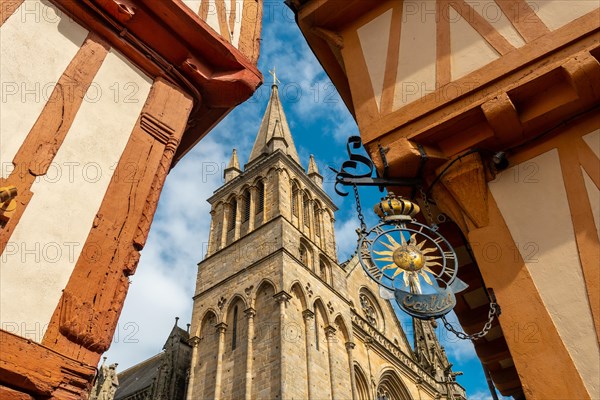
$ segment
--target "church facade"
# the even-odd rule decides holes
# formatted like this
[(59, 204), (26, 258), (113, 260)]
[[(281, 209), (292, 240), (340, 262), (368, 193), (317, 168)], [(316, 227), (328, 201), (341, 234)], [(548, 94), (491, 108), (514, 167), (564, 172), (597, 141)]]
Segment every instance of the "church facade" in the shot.
[(393, 400), (466, 399), (465, 391), (455, 380), (455, 375), (430, 321), (413, 320), (414, 343), (412, 347), (390, 303), (380, 297), (378, 285), (368, 277), (355, 257), (341, 264), (337, 260), (334, 226), (335, 205), (325, 192), (315, 160), (311, 156), (307, 172), (301, 165), (279, 97), (277, 85), (272, 85), (270, 98), (253, 148), (243, 172), (235, 149), (224, 173), (225, 183), (210, 198), (212, 220), (206, 257), (199, 264), (191, 323), (187, 330), (174, 326), (160, 353), (114, 376), (115, 365), (102, 366), (91, 400), (312, 399)]
[(269, 102), (248, 162), (242, 172), (235, 149), (225, 173), (225, 183), (210, 199), (212, 220), (207, 255), (199, 264), (190, 335), (192, 354), (186, 399), (416, 399), (465, 398), (465, 392), (454, 380), (454, 374), (429, 322), (415, 321), (415, 345), (413, 351), (390, 303), (380, 298), (378, 286), (369, 279), (356, 258), (340, 265), (337, 260), (334, 226), (335, 205), (322, 188), (323, 180), (311, 156), (307, 173), (301, 165), (278, 94), (278, 86), (273, 84)]
[(393, 192), (433, 206), (427, 222), (435, 224), (458, 252), (473, 254), (469, 262), (458, 269), (458, 278), (470, 286), (458, 294), (455, 310), (464, 333), (480, 333), (490, 320), (490, 310), (500, 309), (485, 337), (474, 342), (476, 353), (499, 393), (519, 399), (600, 399), (600, 269), (600, 120), (597, 113), (600, 102), (600, 2), (594, 1), (505, 0), (465, 1), (384, 0), (376, 3), (357, 0), (288, 0), (300, 30), (358, 124), (361, 139), (379, 174), (392, 179), (420, 181), (420, 188), (390, 187)]
[(89, 392), (102, 354), (109, 349), (129, 287), (131, 276), (135, 274), (166, 177), (175, 164), (232, 109), (250, 97), (263, 80), (257, 66), (263, 2), (227, 0), (209, 14), (210, 0), (160, 1), (126, 0), (1, 0), (0, 5), (0, 265), (0, 398), (4, 400), (30, 399), (81, 399)]

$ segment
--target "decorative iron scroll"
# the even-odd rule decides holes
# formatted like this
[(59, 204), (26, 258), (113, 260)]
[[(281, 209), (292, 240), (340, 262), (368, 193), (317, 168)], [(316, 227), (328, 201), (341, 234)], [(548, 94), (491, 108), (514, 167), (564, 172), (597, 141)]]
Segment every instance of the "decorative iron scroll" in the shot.
[[(373, 177), (373, 171), (376, 171), (374, 163), (367, 157), (357, 152), (362, 146), (362, 142), (360, 136), (350, 136), (346, 146), (349, 160), (343, 162), (340, 171), (330, 167), (331, 170), (336, 173), (335, 192), (341, 196), (347, 196), (349, 193), (341, 189), (338, 185), (349, 186), (378, 186), (381, 192), (387, 186), (409, 186), (413, 187), (421, 184), (421, 179), (417, 178), (406, 178), (390, 179), (385, 172), (383, 177)], [(388, 161), (385, 158), (385, 150), (380, 146), (379, 154), (385, 167)]]
[[(373, 176), (373, 170), (377, 171), (373, 162), (367, 157), (357, 152), (363, 145), (359, 136), (350, 136), (347, 143), (348, 160), (342, 163), (340, 171), (330, 168), (336, 174), (335, 191), (339, 196), (347, 196), (350, 192), (343, 191), (338, 185), (353, 186), (358, 217), (360, 224), (357, 253), (359, 261), (366, 273), (379, 284), (381, 296), (387, 300), (395, 300), (400, 308), (413, 317), (425, 320), (441, 318), (446, 328), (457, 335), (460, 339), (475, 340), (485, 336), (489, 332), (494, 318), (500, 314), (500, 309), (495, 300), (491, 299), (488, 320), (481, 332), (469, 335), (454, 329), (445, 317), (456, 305), (456, 294), (466, 289), (468, 285), (457, 277), (458, 263), (456, 252), (452, 246), (438, 231), (437, 225), (426, 226), (416, 221), (415, 217), (420, 211), (420, 207), (410, 200), (395, 196), (391, 192), (374, 206), (374, 211), (380, 218), (380, 223), (371, 229), (367, 227), (360, 202), (358, 186), (378, 186), (381, 192), (385, 187), (404, 186), (413, 187), (413, 195), (417, 188), (424, 196), (425, 209), (431, 215), (425, 193), (420, 178), (391, 179), (387, 177), (389, 166), (385, 155), (387, 150), (378, 144), (383, 169), (383, 178)], [(421, 156), (421, 170), (428, 157), (420, 146)], [(425, 283), (423, 291), (421, 283)]]

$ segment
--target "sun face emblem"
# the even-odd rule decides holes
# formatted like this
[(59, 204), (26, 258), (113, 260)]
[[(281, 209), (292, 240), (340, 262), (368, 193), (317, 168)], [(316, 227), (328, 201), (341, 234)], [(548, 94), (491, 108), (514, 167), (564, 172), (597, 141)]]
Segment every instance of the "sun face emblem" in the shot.
[(420, 279), (421, 276), (428, 285), (435, 286), (428, 274), (436, 274), (428, 267), (441, 266), (440, 262), (434, 261), (443, 257), (429, 254), (436, 252), (437, 248), (424, 248), (426, 241), (417, 242), (415, 233), (411, 235), (409, 240), (407, 241), (403, 232), (400, 231), (401, 244), (399, 243), (389, 234), (385, 234), (387, 241), (381, 239), (380, 243), (389, 250), (383, 251), (372, 251), (376, 254), (383, 257), (375, 258), (375, 260), (390, 263), (381, 267), (381, 271), (392, 270), (394, 271), (391, 277), (392, 280), (401, 274), (404, 281), (405, 286), (409, 287), (413, 284), (419, 293), (421, 292)]
[[(418, 205), (404, 198), (398, 198), (390, 193), (374, 206), (374, 211), (380, 218), (380, 223), (369, 229), (363, 224), (359, 233), (357, 252), (358, 259), (366, 274), (380, 286), (380, 297), (389, 300), (394, 299), (397, 305), (408, 314), (416, 318), (427, 320), (444, 316), (457, 304), (455, 294), (469, 286), (457, 277), (458, 263), (456, 252), (450, 243), (438, 231), (436, 227), (430, 227), (418, 222), (414, 217), (419, 211)], [(426, 286), (421, 291), (422, 279)]]

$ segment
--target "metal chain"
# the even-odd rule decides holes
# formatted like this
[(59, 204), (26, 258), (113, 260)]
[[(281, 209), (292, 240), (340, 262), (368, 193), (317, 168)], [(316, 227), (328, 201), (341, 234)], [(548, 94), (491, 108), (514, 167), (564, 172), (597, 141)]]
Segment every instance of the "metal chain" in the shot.
[[(485, 336), (491, 329), (493, 320), (499, 313), (499, 307), (493, 300), (490, 304), (490, 308), (488, 311), (488, 319), (481, 331), (478, 332), (471, 335), (461, 331), (457, 331), (447, 320), (444, 315), (441, 318), (445, 328), (456, 335), (459, 339), (466, 340), (477, 340)], [(421, 186), (418, 187), (421, 195), (425, 211), (431, 222), (430, 226), (432, 230), (436, 231), (440, 228), (438, 226), (434, 221), (434, 220), (430, 205), (427, 199), (427, 195)]]
[(433, 215), (431, 211), (430, 205), (427, 199), (427, 196), (422, 186), (419, 186), (419, 190), (422, 197), (423, 204), (428, 217), (429, 217), (430, 222), (431, 220), (430, 226), (433, 231), (437, 231), (439, 228), (437, 224), (434, 221)]
[(482, 330), (476, 333), (470, 335), (461, 331), (457, 331), (446, 319), (444, 315), (441, 318), (445, 328), (449, 331), (455, 334), (459, 339), (466, 340), (476, 340), (480, 339), (486, 335), (491, 329), (493, 321), (496, 315), (499, 315), (499, 309), (497, 303), (491, 301), (490, 308), (488, 312), (488, 319), (484, 326)]
[(362, 212), (362, 209), (360, 201), (358, 189), (356, 184), (354, 184), (353, 187), (354, 192), (355, 196), (356, 206), (358, 216), (360, 223), (361, 234), (362, 233), (366, 233), (367, 231), (367, 226), (365, 222), (364, 216)]

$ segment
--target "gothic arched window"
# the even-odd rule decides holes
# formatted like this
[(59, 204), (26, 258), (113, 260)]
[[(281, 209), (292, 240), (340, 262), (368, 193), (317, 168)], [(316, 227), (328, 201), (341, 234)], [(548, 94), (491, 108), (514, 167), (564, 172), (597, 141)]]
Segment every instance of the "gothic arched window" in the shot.
[(329, 270), (329, 266), (328, 262), (321, 258), (319, 261), (319, 275), (321, 278), (325, 283), (329, 283), (329, 274), (330, 276)]
[(356, 366), (354, 368), (356, 380), (356, 384), (358, 395), (358, 400), (368, 400), (372, 398), (370, 392), (369, 385), (365, 376), (362, 372), (361, 369)]
[(230, 213), (230, 217), (228, 223), (228, 230), (233, 230), (235, 227), (237, 215), (237, 201), (235, 198), (231, 200), (230, 207), (231, 212)]
[(404, 385), (396, 373), (391, 371), (387, 371), (383, 373), (377, 389), (377, 400), (405, 400), (411, 398), (408, 389)]
[(318, 352), (319, 349), (319, 340), (320, 342), (319, 333), (319, 326), (316, 313), (315, 314), (314, 322), (315, 338), (315, 347)]
[(257, 185), (258, 199), (257, 210), (257, 214), (259, 214), (264, 211), (265, 195), (265, 186), (263, 181), (259, 181)]
[(314, 212), (314, 219), (315, 233), (316, 237), (319, 237), (320, 239), (320, 215), (319, 217), (320, 208), (315, 203)]
[(390, 398), (387, 390), (383, 387), (379, 387), (377, 393), (377, 400), (391, 400), (391, 398)]
[(308, 227), (309, 225), (310, 218), (309, 209), (309, 205), (310, 201), (308, 196), (305, 192), (303, 198), (303, 219), (304, 225)]
[(364, 315), (366, 319), (370, 324), (376, 328), (379, 328), (379, 322), (378, 313), (376, 307), (371, 300), (368, 295), (364, 293), (360, 293), (359, 298), (361, 307)]
[(293, 183), (292, 184), (292, 192), (291, 203), (292, 215), (297, 216), (299, 212), (298, 208), (299, 196), (299, 192), (297, 184), (295, 182)]
[(299, 258), (302, 264), (303, 264), (307, 267), (310, 267), (311, 263), (311, 255), (305, 243), (300, 243), (299, 248)]
[(248, 221), (250, 217), (251, 207), (251, 202), (250, 193), (248, 189), (246, 189), (243, 193), (244, 211), (243, 218), (243, 222), (244, 222)]
[(327, 281), (327, 274), (326, 267), (323, 261), (321, 259), (320, 265), (320, 269), (319, 274), (321, 278), (325, 281)]
[(232, 338), (232, 350), (235, 350), (237, 346), (237, 333), (238, 313), (238, 307), (237, 304), (234, 308), (233, 313), (233, 317)]

